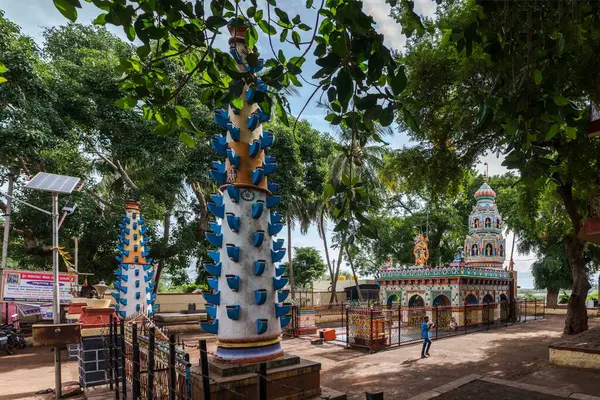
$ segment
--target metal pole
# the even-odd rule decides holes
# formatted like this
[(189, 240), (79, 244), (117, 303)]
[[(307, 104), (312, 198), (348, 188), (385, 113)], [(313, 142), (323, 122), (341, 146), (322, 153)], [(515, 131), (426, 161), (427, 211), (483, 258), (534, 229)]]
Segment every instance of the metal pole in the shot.
[(206, 340), (200, 340), (200, 357), (202, 378), (203, 386), (204, 400), (210, 400), (211, 398), (208, 360), (207, 351)]
[(127, 400), (127, 390), (126, 357), (125, 334), (125, 320), (121, 319), (120, 331), (121, 337), (121, 371), (122, 377), (121, 375), (122, 381), (122, 399)]
[[(58, 193), (52, 192), (52, 234), (53, 256), (53, 314), (54, 324), (60, 324), (60, 309), (59, 274), (59, 252), (58, 248), (59, 244), (58, 227)], [(55, 398), (58, 399), (62, 396), (61, 377), (61, 367), (60, 348), (56, 345), (54, 349), (55, 363), (54, 361), (55, 370)]]
[(132, 398), (137, 400), (141, 394), (140, 389), (140, 356), (139, 351), (138, 332), (138, 328), (137, 323), (134, 322), (132, 325)]
[(149, 331), (148, 357), (147, 364), (147, 373), (148, 375), (147, 380), (148, 384), (147, 389), (147, 399), (154, 399), (154, 379), (155, 357), (155, 328), (150, 326)]
[[(7, 254), (9, 242), (10, 226), (11, 213), (12, 203), (12, 198), (14, 186), (14, 177), (13, 172), (15, 171), (11, 169), (8, 175), (8, 193), (6, 207), (6, 211), (4, 221), (4, 233), (2, 245), (2, 255), (0, 267), (5, 270), (7, 263)], [(7, 320), (8, 322), (8, 315)]]
[(436, 304), (435, 307), (436, 318), (435, 321), (435, 329), (436, 327), (435, 334), (436, 334), (435, 337), (437, 341), (438, 337), (438, 331), (439, 319), (439, 315), (438, 304)]
[(259, 388), (258, 399), (261, 400), (267, 400), (267, 383), (266, 379), (267, 371), (267, 364), (264, 362), (259, 364), (259, 381), (258, 390)]
[(118, 400), (119, 398), (119, 371), (123, 371), (119, 367), (119, 359), (118, 352), (120, 347), (118, 343), (118, 338), (117, 327), (118, 317), (113, 319), (111, 328), (113, 352), (114, 357), (111, 361), (114, 363), (114, 367), (113, 372), (114, 370), (115, 392), (115, 399)]
[(114, 315), (110, 313), (109, 324), (109, 336), (108, 340), (109, 348), (109, 358), (108, 363), (109, 375), (109, 388), (112, 392), (113, 388), (113, 377), (114, 379), (113, 371), (114, 373), (113, 364), (113, 334), (112, 330), (113, 326), (113, 321)]
[(169, 372), (168, 383), (168, 388), (169, 392), (168, 396), (169, 400), (176, 400), (176, 380), (175, 359), (176, 355), (175, 348), (175, 334), (170, 334), (169, 337), (169, 357), (168, 368)]

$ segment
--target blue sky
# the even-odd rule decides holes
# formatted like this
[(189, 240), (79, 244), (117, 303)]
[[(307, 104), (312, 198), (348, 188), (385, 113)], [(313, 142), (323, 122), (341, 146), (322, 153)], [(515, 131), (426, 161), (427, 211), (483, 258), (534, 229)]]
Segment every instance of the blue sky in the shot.
[[(44, 28), (66, 24), (67, 20), (57, 11), (50, 0), (0, 0), (0, 9), (4, 10), (7, 18), (19, 25), (24, 33), (32, 37), (41, 45), (43, 41), (42, 33)], [(378, 30), (384, 35), (386, 46), (396, 50), (402, 50), (406, 41), (399, 25), (389, 16), (390, 6), (383, 0), (363, 0), (365, 11), (375, 19)], [(307, 119), (315, 129), (325, 132), (335, 133), (324, 119), (324, 111), (316, 106), (317, 93), (302, 115), (302, 118)], [(304, 23), (310, 26), (315, 24), (316, 10), (305, 10), (305, 0), (288, 0), (281, 2), (290, 16), (300, 15)], [(523, 287), (532, 287), (534, 282), (528, 268), (535, 258), (532, 254), (519, 255), (515, 254), (516, 268), (519, 272), (519, 284)], [(301, 235), (297, 227), (293, 232), (293, 246), (313, 246), (323, 253), (323, 245), (315, 229), (311, 228), (306, 235)], [(289, 98), (292, 114), (297, 115), (314, 89), (311, 85), (304, 84), (297, 96)], [(78, 23), (89, 24), (101, 12), (87, 2), (82, 2), (83, 9), (79, 10)], [(415, 12), (430, 17), (434, 15), (436, 5), (434, 0), (415, 0)], [(478, 168), (482, 169), (482, 162), (488, 162), (490, 175), (503, 174), (507, 170), (499, 164), (503, 161), (491, 155), (482, 159)], [(281, 44), (277, 35), (273, 42), (275, 51), (282, 49), (288, 59), (302, 53), (291, 44)], [(407, 135), (402, 132), (397, 132), (391, 137), (387, 138), (391, 147), (398, 148), (410, 144)], [(311, 50), (303, 67), (303, 75), (308, 81), (317, 69)], [(261, 32), (258, 47), (266, 59), (271, 56), (267, 39)], [(127, 40), (121, 28), (107, 26), (111, 31), (123, 39)], [(223, 35), (216, 43), (216, 47), (227, 49), (227, 38)], [(512, 234), (506, 236), (507, 244), (512, 244)], [(338, 253), (330, 248), (330, 256), (335, 257)], [(304, 34), (303, 41), (309, 38), (310, 32)], [(264, 4), (264, 0), (259, 0), (259, 5)]]

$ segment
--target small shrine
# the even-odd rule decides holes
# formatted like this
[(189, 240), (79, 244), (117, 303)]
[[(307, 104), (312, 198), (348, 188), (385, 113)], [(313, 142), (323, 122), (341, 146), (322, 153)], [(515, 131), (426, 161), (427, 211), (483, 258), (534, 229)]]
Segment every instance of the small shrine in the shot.
[(507, 301), (515, 296), (513, 282), (516, 278), (516, 273), (502, 268), (505, 257), (505, 240), (502, 233), (503, 227), (502, 218), (495, 203), (496, 193), (487, 183), (487, 176), (484, 176), (484, 182), (474, 196), (476, 201), (469, 218), (469, 230), (466, 236), (463, 248), (458, 251), (454, 261), (445, 266), (433, 267), (427, 265), (429, 255), (427, 237), (419, 234), (415, 239), (415, 265), (405, 268), (394, 268), (390, 261), (383, 267), (379, 279), (381, 304), (391, 305), (398, 302), (401, 306), (417, 307), (452, 306), (493, 303)]

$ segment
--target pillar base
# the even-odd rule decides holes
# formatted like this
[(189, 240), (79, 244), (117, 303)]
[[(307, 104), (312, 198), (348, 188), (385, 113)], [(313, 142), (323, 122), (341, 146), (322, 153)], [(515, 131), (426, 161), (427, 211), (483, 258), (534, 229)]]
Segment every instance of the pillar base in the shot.
[(259, 347), (226, 347), (218, 346), (215, 355), (222, 361), (232, 363), (256, 363), (271, 360), (283, 356), (283, 351), (281, 347), (281, 343), (278, 342), (273, 344)]

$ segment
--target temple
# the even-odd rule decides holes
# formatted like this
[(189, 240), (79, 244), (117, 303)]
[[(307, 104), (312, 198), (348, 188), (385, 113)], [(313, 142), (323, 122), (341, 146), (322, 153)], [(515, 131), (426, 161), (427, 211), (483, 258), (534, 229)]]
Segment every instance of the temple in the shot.
[(502, 233), (503, 227), (502, 218), (495, 203), (496, 193), (487, 183), (487, 177), (484, 175), (484, 182), (474, 195), (476, 201), (469, 218), (469, 230), (466, 236), (463, 249), (459, 250), (453, 262), (442, 267), (431, 267), (426, 265), (428, 257), (427, 238), (420, 235), (415, 239), (415, 265), (407, 268), (394, 268), (389, 261), (383, 268), (378, 281), (380, 288), (380, 299), (382, 304), (391, 305), (395, 303), (410, 307), (457, 306), (467, 304), (482, 304), (509, 301), (515, 296), (515, 287), (513, 283), (516, 279), (514, 271), (508, 271), (502, 268), (505, 257), (505, 240)]

